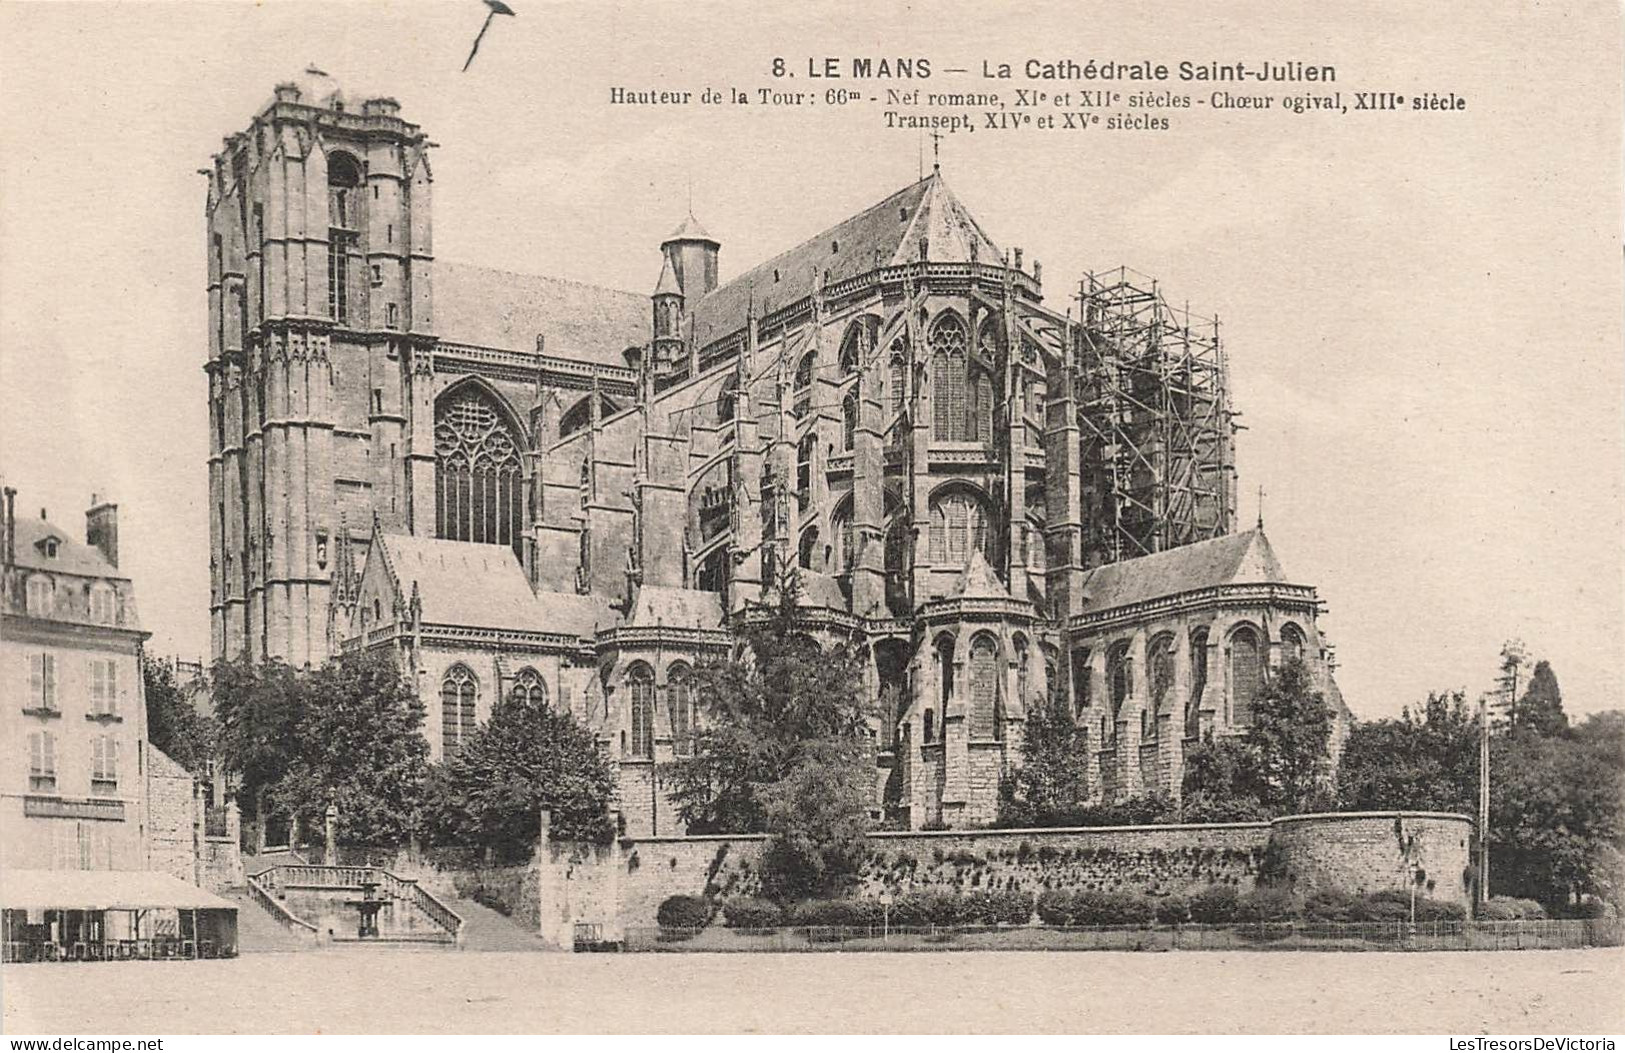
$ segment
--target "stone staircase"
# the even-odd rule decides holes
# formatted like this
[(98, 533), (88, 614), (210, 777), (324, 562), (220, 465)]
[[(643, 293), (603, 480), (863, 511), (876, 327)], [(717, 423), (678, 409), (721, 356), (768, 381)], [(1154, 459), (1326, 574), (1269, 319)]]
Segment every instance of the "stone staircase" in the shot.
[(530, 931), (508, 916), (470, 899), (443, 895), (439, 897), (464, 920), (461, 930), (462, 949), (466, 951), (539, 951), (548, 949), (539, 934)]
[(265, 907), (254, 899), (246, 888), (224, 890), (220, 895), (238, 905), (238, 953), (289, 952), (309, 950), (319, 946), (315, 940), (299, 936), (292, 932)]

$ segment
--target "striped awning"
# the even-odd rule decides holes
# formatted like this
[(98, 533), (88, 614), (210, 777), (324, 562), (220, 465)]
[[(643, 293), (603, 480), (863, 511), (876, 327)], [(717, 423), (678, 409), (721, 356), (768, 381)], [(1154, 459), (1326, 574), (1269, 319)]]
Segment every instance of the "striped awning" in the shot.
[(151, 871), (15, 870), (0, 870), (0, 907), (17, 910), (136, 910), (153, 908), (223, 910), (237, 910), (235, 903), (164, 873)]

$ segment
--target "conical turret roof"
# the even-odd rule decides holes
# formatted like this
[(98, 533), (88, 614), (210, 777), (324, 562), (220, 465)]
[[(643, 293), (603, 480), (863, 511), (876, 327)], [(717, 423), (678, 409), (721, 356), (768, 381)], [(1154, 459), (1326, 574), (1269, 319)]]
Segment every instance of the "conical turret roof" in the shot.
[(669, 257), (664, 257), (661, 274), (657, 286), (652, 295), (656, 297), (667, 295), (682, 296), (682, 290), (677, 280)]
[(721, 244), (710, 236), (691, 212), (676, 229), (661, 245), (682, 241), (696, 241), (705, 242), (715, 245)]

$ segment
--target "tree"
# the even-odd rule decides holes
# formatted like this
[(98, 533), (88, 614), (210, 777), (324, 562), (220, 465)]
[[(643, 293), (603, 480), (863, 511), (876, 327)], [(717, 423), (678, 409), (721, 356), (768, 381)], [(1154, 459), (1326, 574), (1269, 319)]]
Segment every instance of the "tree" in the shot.
[(1088, 806), (1086, 759), (1091, 748), (1086, 731), (1062, 705), (1039, 703), (1029, 707), (1022, 742), (1022, 763), (1001, 779), (998, 826), (1016, 828), (1068, 825)]
[(1491, 888), (1497, 893), (1537, 898), (1550, 909), (1559, 910), (1589, 893), (1620, 903), (1622, 857), (1625, 853), (1625, 769), (1619, 764), (1625, 748), (1620, 732), (1625, 713), (1595, 715), (1569, 736), (1549, 737), (1530, 734), (1499, 735), (1492, 743), (1491, 813)]
[(176, 671), (173, 663), (143, 653), (140, 658), (145, 699), (148, 742), (195, 776), (204, 772), (216, 749), (218, 730), (212, 717), (198, 710), (176, 682)]
[[(799, 580), (794, 568), (780, 581), (775, 604), (741, 629), (741, 643), (733, 656), (701, 663), (694, 671), (694, 696), (705, 701), (705, 719), (695, 735), (694, 755), (667, 764), (663, 771), (676, 811), (691, 833), (767, 832), (773, 835), (766, 857), (782, 864), (781, 887), (831, 886), (845, 877), (854, 865), (844, 846), (851, 828), (867, 825), (873, 773), (860, 654), (841, 645), (824, 652), (798, 627)], [(810, 868), (807, 874), (790, 873), (802, 867)]]
[(303, 700), (293, 732), (295, 750), (285, 770), (270, 789), (269, 800), (281, 812), (299, 819), (307, 830), (320, 829), (328, 803), (338, 805), (338, 840), (346, 845), (399, 846), (409, 839), (416, 823), (427, 766), (428, 745), (422, 733), (424, 708), (387, 653), (365, 653), (333, 659), (299, 680), (299, 692)]
[(306, 699), (296, 672), (287, 664), (271, 659), (256, 663), (245, 657), (217, 660), (211, 670), (209, 684), (218, 729), (221, 759), (234, 784), (238, 803), (263, 834), (269, 815), (267, 794), (291, 767), (300, 749), (297, 731), (303, 719)]
[(1332, 715), (1306, 664), (1296, 657), (1282, 664), (1273, 674), (1254, 703), (1252, 720), (1244, 739), (1257, 754), (1260, 803), (1277, 814), (1311, 811), (1329, 802), (1329, 747)]
[(1380, 810), (1402, 808), (1476, 814), (1479, 773), (1479, 719), (1466, 701), (1464, 691), (1430, 693), (1418, 719), (1408, 707), (1399, 719), (1356, 723), (1344, 744), (1337, 774), (1337, 797), (1341, 807), (1352, 810)]
[(1544, 736), (1561, 735), (1568, 727), (1568, 719), (1562, 708), (1562, 695), (1554, 672), (1548, 660), (1538, 660), (1534, 668), (1525, 691), (1513, 709), (1510, 722), (1514, 731), (1525, 730)]
[(437, 767), (430, 781), (426, 809), (428, 830), (433, 839), (512, 851), (531, 847), (538, 840), (541, 809), (551, 812), (551, 839), (608, 843), (617, 833), (609, 814), (614, 785), (608, 762), (592, 732), (569, 715), (542, 704), (512, 696), (497, 705), (489, 722), (476, 730), (449, 761)]
[(1267, 818), (1269, 813), (1260, 799), (1262, 788), (1262, 767), (1257, 750), (1246, 740), (1234, 737), (1216, 738), (1210, 731), (1201, 743), (1187, 753), (1182, 784), (1180, 819), (1186, 822), (1225, 822), (1252, 821)]

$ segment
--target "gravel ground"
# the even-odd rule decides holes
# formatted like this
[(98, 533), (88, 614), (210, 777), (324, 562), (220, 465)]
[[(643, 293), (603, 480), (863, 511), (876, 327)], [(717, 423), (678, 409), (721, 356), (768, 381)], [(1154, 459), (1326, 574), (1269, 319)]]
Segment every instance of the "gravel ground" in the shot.
[(683, 1033), (747, 1032), (898, 1033), (1020, 1032), (1111, 1033), (1484, 1033), (1580, 1034), (1625, 1032), (1625, 949), (1501, 952), (1326, 953), (1306, 952), (823, 954), (566, 955), (345, 948), (311, 952), (257, 954), (224, 961), (4, 966), (4, 1026), (9, 1034), (376, 1033)]

